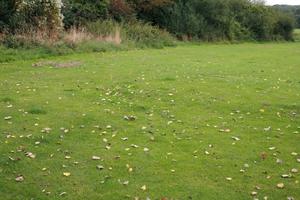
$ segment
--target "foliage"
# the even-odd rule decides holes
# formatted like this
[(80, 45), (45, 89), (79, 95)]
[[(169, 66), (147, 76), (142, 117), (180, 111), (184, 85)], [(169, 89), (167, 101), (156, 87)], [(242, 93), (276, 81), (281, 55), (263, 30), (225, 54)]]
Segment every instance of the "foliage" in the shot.
[(118, 21), (129, 20), (133, 18), (134, 16), (134, 11), (132, 5), (130, 5), (127, 1), (123, 0), (110, 0), (109, 11), (111, 18)]
[[(157, 34), (148, 25), (154, 25), (169, 32), (175, 36), (184, 40), (200, 39), (205, 41), (228, 40), (232, 41), (237, 40), (292, 40), (294, 23), (291, 15), (273, 8), (264, 5), (261, 1), (239, 0), (155, 0), (151, 1), (147, 0), (63, 0), (63, 6), (61, 0), (9, 0), (6, 2), (2, 0), (0, 6), (4, 11), (0, 13), (1, 18), (0, 25), (3, 29), (13, 33), (20, 32), (45, 32), (45, 36), (56, 36), (62, 26), (62, 19), (66, 30), (85, 27), (89, 24), (95, 22), (111, 20), (116, 21), (122, 24), (137, 24), (136, 21), (142, 21), (146, 24), (144, 32), (136, 28), (140, 35), (144, 34), (146, 43), (150, 41), (156, 43), (156, 41), (149, 38)], [(143, 33), (152, 33), (152, 36)], [(300, 13), (296, 8), (295, 13)], [(141, 41), (140, 37), (137, 41)]]
[[(30, 33), (27, 35), (7, 35), (0, 41), (3, 46), (0, 52), (3, 58), (0, 58), (0, 62), (6, 62), (15, 59), (19, 54), (24, 55), (22, 59), (27, 59), (27, 55), (32, 55), (25, 52), (27, 51), (37, 52), (35, 57), (43, 57), (48, 54), (49, 56), (54, 55), (63, 55), (81, 52), (101, 52), (117, 50), (123, 50), (137, 48), (144, 48), (148, 47), (157, 48), (161, 48), (167, 46), (175, 46), (174, 39), (168, 32), (161, 30), (156, 27), (136, 21), (137, 22), (125, 23), (121, 23), (111, 20), (103, 20), (105, 21), (90, 22), (85, 25), (83, 29), (73, 29), (68, 32), (63, 33), (58, 40), (52, 41), (38, 37)], [(8, 50), (7, 48), (16, 50)], [(32, 56), (28, 56), (29, 60)]]
[(11, 23), (12, 25), (11, 18), (15, 15), (18, 5), (19, 5), (19, 1), (13, 0), (0, 0), (0, 32), (7, 29), (11, 28), (10, 25)]
[(63, 26), (62, 21), (61, 8), (62, 4), (60, 0), (24, 0), (20, 1), (16, 0), (8, 0), (5, 4), (2, 0), (0, 6), (1, 11), (7, 9), (7, 11), (0, 15), (2, 23), (1, 21), (2, 26), (6, 28), (8, 32), (13, 33), (27, 32), (34, 29), (37, 32), (43, 32), (52, 37), (57, 34), (62, 27)]
[(63, 0), (63, 4), (64, 4), (62, 11), (62, 12), (64, 16), (64, 23), (66, 28), (70, 28), (72, 26), (78, 26), (86, 24), (88, 22), (98, 21), (100, 19), (105, 19), (108, 17), (108, 13), (109, 1), (107, 0)]
[[(143, 19), (154, 23), (180, 37), (197, 38), (210, 41), (211, 40), (239, 40), (243, 39), (266, 40), (271, 40), (275, 38), (278, 38), (276, 34), (280, 34), (280, 37), (289, 40), (292, 32), (287, 26), (293, 27), (292, 22), (287, 15), (281, 13), (259, 3), (254, 3), (247, 0), (175, 0), (174, 3), (160, 8), (156, 8), (146, 15), (141, 15)], [(277, 24), (281, 24), (284, 18), (285, 23), (285, 28)], [(279, 28), (283, 28), (279, 32)]]
[(131, 41), (135, 43), (137, 47), (148, 47), (161, 48), (165, 46), (174, 46), (174, 40), (173, 38), (168, 32), (161, 30), (157, 27), (152, 26), (148, 24), (142, 23), (137, 21), (137, 22), (126, 23), (122, 25), (122, 32), (126, 40)]
[(300, 28), (300, 6), (286, 5), (275, 5), (272, 7), (278, 10), (288, 14), (294, 17), (296, 22), (297, 27)]

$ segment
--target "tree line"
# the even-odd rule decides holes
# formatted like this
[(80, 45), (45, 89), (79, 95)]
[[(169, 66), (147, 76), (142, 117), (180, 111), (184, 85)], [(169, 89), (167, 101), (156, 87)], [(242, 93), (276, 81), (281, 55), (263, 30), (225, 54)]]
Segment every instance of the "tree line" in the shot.
[(292, 40), (293, 33), (293, 29), (295, 25), (295, 20), (290, 14), (268, 6), (256, 1), (248, 0), (144, 0), (38, 0), (0, 0), (0, 32), (10, 32), (12, 33), (31, 28), (49, 29), (49, 35), (60, 30), (83, 26), (89, 23), (98, 21), (111, 20), (122, 23), (129, 23), (133, 21), (141, 21), (156, 26), (169, 32), (178, 38), (186, 40), (203, 40), (207, 41), (226, 40)]
[(296, 27), (299, 28), (300, 28), (300, 4), (299, 6), (287, 5), (275, 5), (272, 7), (278, 10), (286, 13), (291, 16), (293, 16), (296, 22)]

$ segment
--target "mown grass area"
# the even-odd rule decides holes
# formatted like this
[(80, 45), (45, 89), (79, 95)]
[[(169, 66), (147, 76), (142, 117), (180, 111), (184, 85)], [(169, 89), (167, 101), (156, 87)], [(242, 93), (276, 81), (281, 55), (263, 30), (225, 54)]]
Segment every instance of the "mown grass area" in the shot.
[(262, 198), (275, 199), (300, 198), (299, 172), (300, 168), (300, 75), (300, 43), (295, 43), (276, 44), (196, 45), (182, 46), (160, 50), (139, 50), (118, 52), (79, 54), (40, 60), (17, 61), (0, 65), (0, 195), (3, 199), (135, 199), (198, 199), (245, 199)]

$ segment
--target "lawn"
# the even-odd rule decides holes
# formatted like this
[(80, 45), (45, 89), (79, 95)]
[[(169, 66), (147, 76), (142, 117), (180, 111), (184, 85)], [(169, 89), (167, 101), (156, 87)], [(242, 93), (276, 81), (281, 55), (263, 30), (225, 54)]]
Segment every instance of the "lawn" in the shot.
[(300, 143), (300, 43), (211, 45), (186, 45), (158, 50), (134, 50), (130, 51), (71, 55), (40, 60), (17, 61), (0, 64), (0, 199), (10, 200), (25, 199), (107, 199), (111, 200), (126, 199), (205, 199), (209, 200), (230, 199), (293, 199), (300, 199)]

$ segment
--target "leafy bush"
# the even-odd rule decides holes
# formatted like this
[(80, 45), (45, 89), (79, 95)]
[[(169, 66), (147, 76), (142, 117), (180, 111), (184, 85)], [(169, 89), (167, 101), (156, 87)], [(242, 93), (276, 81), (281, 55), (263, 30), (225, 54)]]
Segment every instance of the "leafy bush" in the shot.
[(97, 21), (101, 19), (107, 19), (108, 17), (108, 12), (109, 0), (63, 0), (64, 8), (63, 6), (62, 12), (64, 16), (64, 23), (66, 28), (69, 28), (73, 26), (80, 27), (78, 26), (83, 25), (89, 22)]
[(133, 22), (131, 23), (127, 23), (123, 24), (121, 28), (121, 32), (124, 37), (127, 41), (131, 41), (135, 43), (137, 47), (142, 47), (140, 48), (148, 47), (161, 48), (165, 46), (174, 46), (174, 39), (169, 33), (158, 28), (150, 25), (139, 22)]
[(130, 19), (134, 17), (134, 10), (130, 4), (125, 0), (110, 0), (109, 9), (109, 14), (111, 18), (120, 22), (121, 21)]
[(110, 35), (115, 33), (116, 29), (117, 29), (122, 25), (112, 20), (108, 20), (100, 21), (99, 19), (99, 21), (87, 23), (85, 26), (87, 32), (91, 33), (96, 36), (103, 35), (101, 36), (105, 36)]
[[(19, 46), (23, 48), (27, 46), (36, 46), (36, 42), (44, 44), (57, 42), (61, 37), (63, 25), (62, 20), (63, 20), (66, 33), (62, 35), (69, 35), (62, 40), (72, 48), (77, 45), (76, 43), (93, 39), (99, 41), (112, 42), (116, 44), (125, 43), (141, 47), (159, 47), (173, 45), (173, 39), (167, 31), (174, 36), (183, 40), (195, 40), (214, 41), (227, 40), (231, 41), (240, 40), (292, 40), (294, 24), (292, 17), (275, 9), (256, 2), (261, 1), (239, 0), (122, 0), (0, 0), (0, 33), (7, 33), (16, 35), (12, 37), (7, 37), (4, 41), (5, 46), (14, 48)], [(26, 41), (23, 36), (27, 37), (29, 32), (32, 36)], [(75, 32), (83, 34), (70, 34), (70, 30), (75, 30)], [(82, 40), (79, 42), (80, 36)]]
[(275, 23), (274, 28), (274, 34), (280, 36), (281, 38), (279, 39), (283, 39), (289, 41), (289, 40), (293, 40), (293, 31), (294, 29), (293, 24), (295, 23), (292, 19), (291, 17), (287, 17), (286, 15), (278, 14), (278, 21)]
[(0, 32), (6, 30), (10, 28), (10, 21), (12, 17), (16, 12), (17, 6), (18, 5), (16, 1), (12, 1), (8, 0), (9, 1), (1, 0), (0, 3)]
[(2, 0), (0, 4), (1, 13), (0, 16), (0, 24), (6, 32), (13, 34), (18, 33), (25, 33), (33, 29), (36, 31), (42, 31), (45, 33), (47, 32), (48, 37), (52, 37), (57, 36), (63, 25), (62, 20), (63, 16), (61, 14), (61, 0), (24, 0), (20, 1), (16, 0), (7, 0), (3, 2)]
[[(156, 27), (138, 21), (134, 21), (127, 23), (118, 23), (109, 19), (108, 21), (100, 21), (89, 23), (86, 26), (88, 32), (92, 33), (96, 37), (101, 35), (104, 40), (106, 36), (110, 36), (116, 40), (118, 39), (124, 43), (133, 44), (137, 47), (143, 48), (146, 47), (151, 47), (160, 48), (166, 46), (170, 46), (174, 45), (174, 38), (168, 33)], [(116, 32), (120, 31), (120, 38), (116, 37)], [(117, 43), (119, 42), (114, 42)]]
[(172, 4), (168, 4), (162, 7), (153, 9), (149, 12), (140, 11), (141, 13), (137, 15), (146, 21), (150, 21), (162, 28), (164, 28), (175, 35), (180, 38), (196, 38), (207, 41), (220, 40), (247, 40), (251, 39), (258, 40), (270, 40), (279, 38), (284, 39), (289, 39), (292, 32), (290, 28), (294, 26), (288, 15), (280, 13), (277, 11), (260, 3), (255, 3), (255, 1), (243, 0), (174, 0)]

